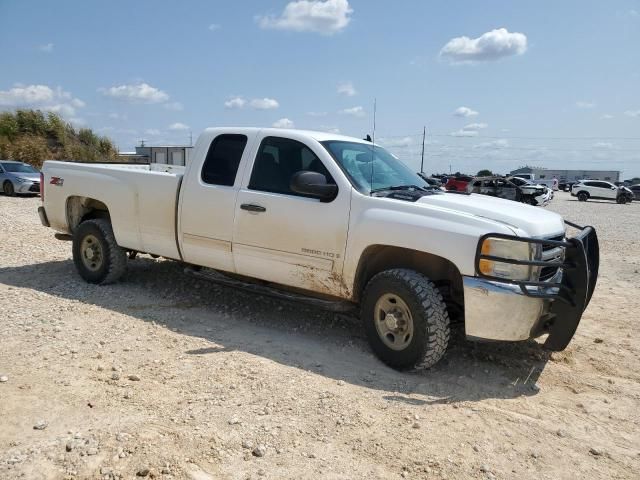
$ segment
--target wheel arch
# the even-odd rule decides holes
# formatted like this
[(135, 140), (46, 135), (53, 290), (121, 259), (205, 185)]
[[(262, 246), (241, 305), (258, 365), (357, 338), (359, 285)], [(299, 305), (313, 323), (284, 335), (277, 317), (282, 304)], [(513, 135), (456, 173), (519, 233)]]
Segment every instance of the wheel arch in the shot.
[(73, 233), (80, 223), (86, 220), (91, 219), (102, 218), (110, 221), (110, 213), (106, 204), (99, 200), (90, 197), (80, 196), (71, 196), (67, 198), (66, 205), (66, 211), (67, 223), (70, 231)]
[(416, 250), (400, 247), (376, 244), (368, 246), (363, 252), (359, 260), (354, 281), (353, 300), (360, 303), (364, 289), (371, 278), (384, 270), (403, 268), (413, 270), (425, 275), (437, 286), (446, 302), (451, 317), (457, 318), (464, 313), (464, 304), (463, 279), (459, 270), (454, 263), (440, 256)]

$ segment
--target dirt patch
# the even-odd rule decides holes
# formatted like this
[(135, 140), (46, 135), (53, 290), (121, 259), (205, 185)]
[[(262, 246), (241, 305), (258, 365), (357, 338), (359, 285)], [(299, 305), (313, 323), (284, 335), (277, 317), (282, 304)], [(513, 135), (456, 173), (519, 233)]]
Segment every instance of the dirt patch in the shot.
[(566, 352), (547, 354), (534, 341), (521, 344), (475, 344), (466, 341), (458, 330), (443, 361), (425, 374), (402, 374), (385, 367), (371, 355), (357, 319), (214, 285), (185, 275), (178, 263), (142, 257), (129, 263), (129, 270), (121, 283), (104, 287), (84, 284), (74, 270), (69, 243), (53, 240), (53, 232), (40, 226), (36, 212), (39, 199), (0, 197), (0, 340), (0, 478), (174, 478), (179, 479), (350, 478), (638, 478), (640, 474), (640, 377), (636, 319), (639, 310), (640, 248), (636, 225), (640, 224), (640, 204), (571, 202), (568, 194), (559, 193), (549, 207), (575, 222), (597, 227), (603, 252), (600, 283), (573, 341)]

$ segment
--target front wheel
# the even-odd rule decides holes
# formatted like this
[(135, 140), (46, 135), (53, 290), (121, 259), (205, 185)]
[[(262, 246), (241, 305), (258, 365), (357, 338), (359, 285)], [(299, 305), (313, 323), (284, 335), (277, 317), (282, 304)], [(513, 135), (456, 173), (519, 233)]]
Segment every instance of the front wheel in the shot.
[(3, 185), (3, 192), (8, 196), (12, 197), (16, 196), (15, 189), (11, 181), (6, 181)]
[(621, 195), (622, 196), (618, 196), (616, 200), (616, 203), (621, 204), (625, 204), (627, 202), (627, 198), (626, 197)]
[(370, 344), (375, 354), (386, 364), (396, 369), (426, 369), (437, 363), (445, 353), (449, 339), (449, 316), (442, 296), (435, 286), (426, 276), (408, 269), (392, 269), (377, 274), (368, 283), (363, 295), (361, 317)]
[(98, 284), (109, 284), (117, 281), (125, 272), (127, 258), (125, 250), (117, 245), (110, 222), (104, 219), (91, 219), (83, 222), (77, 227), (73, 237), (73, 255), (74, 263), (81, 277), (89, 283)]

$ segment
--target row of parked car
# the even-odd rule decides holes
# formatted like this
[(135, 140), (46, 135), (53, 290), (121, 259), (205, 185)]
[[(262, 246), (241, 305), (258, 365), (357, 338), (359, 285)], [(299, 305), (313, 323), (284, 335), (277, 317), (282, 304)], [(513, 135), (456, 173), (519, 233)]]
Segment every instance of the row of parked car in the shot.
[(482, 177), (460, 176), (449, 177), (443, 185), (441, 179), (428, 177), (422, 174), (423, 179), (432, 185), (437, 186), (442, 186), (446, 191), (477, 193), (520, 202), (536, 206), (542, 206), (548, 204), (554, 194), (552, 189), (545, 185), (535, 183), (529, 180), (517, 177), (487, 176)]
[[(554, 190), (559, 187), (551, 188), (547, 185), (541, 184), (525, 178), (514, 176), (497, 176), (475, 177), (460, 175), (449, 177), (445, 179), (429, 177), (421, 175), (423, 179), (433, 186), (438, 186), (449, 191), (476, 193), (512, 200), (542, 207), (550, 202), (554, 195)], [(608, 181), (592, 180), (582, 180), (571, 185), (569, 190), (572, 196), (576, 197), (580, 201), (587, 201), (591, 199), (601, 199), (614, 200), (620, 204), (629, 203), (635, 199), (640, 201), (640, 185), (627, 186), (618, 186)]]

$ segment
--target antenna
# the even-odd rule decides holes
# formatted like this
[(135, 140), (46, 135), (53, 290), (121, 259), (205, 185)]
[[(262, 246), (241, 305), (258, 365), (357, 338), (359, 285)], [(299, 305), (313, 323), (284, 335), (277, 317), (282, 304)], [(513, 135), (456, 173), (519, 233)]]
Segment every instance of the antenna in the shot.
[(378, 99), (374, 98), (373, 119), (372, 145), (371, 173), (370, 176), (370, 196), (374, 188), (373, 187), (374, 168), (375, 158), (375, 138), (376, 122), (376, 118), (377, 100)]
[(424, 126), (423, 129), (422, 148), (421, 163), (421, 167), (420, 172), (423, 173), (424, 173), (424, 167), (423, 169), (424, 161), (424, 154), (425, 142), (426, 130), (426, 126)]

